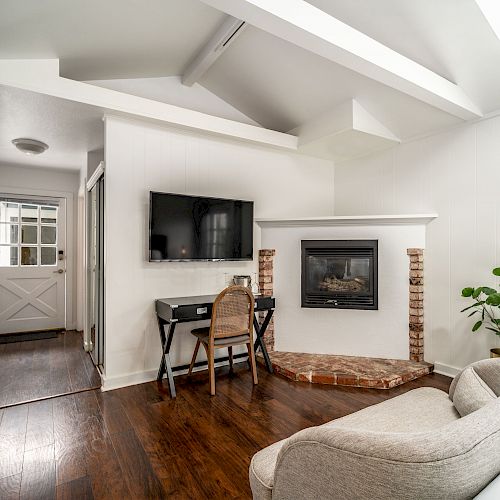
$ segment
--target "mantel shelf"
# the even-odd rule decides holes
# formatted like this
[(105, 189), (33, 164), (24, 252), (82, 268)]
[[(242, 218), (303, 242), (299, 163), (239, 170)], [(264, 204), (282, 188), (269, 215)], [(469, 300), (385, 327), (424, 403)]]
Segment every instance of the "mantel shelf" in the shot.
[(426, 225), (439, 216), (436, 214), (417, 214), (413, 215), (370, 215), (348, 216), (328, 216), (316, 217), (294, 218), (258, 218), (254, 220), (259, 226), (264, 228), (271, 227), (291, 227), (324, 226), (342, 226), (365, 225)]

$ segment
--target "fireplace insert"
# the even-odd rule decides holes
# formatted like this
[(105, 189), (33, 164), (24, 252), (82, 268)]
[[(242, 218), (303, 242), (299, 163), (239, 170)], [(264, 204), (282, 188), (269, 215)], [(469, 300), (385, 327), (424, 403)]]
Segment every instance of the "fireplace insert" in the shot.
[(378, 309), (378, 240), (302, 240), (302, 268), (301, 281), (302, 307), (307, 308), (368, 309)]

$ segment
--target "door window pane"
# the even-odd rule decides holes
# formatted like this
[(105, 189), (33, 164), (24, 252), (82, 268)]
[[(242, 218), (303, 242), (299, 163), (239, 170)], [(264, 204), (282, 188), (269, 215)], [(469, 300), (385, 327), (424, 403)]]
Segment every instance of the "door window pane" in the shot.
[(41, 244), (55, 244), (56, 242), (56, 226), (41, 226)]
[(41, 247), (41, 264), (42, 266), (51, 265), (56, 265), (56, 247)]
[(29, 225), (22, 225), (21, 234), (22, 234), (21, 239), (21, 243), (28, 244), (37, 244), (38, 242), (38, 228), (37, 226)]
[(36, 205), (31, 205), (23, 204), (21, 208), (21, 218), (22, 222), (28, 222), (37, 223), (38, 221), (38, 206)]
[(38, 251), (37, 247), (21, 247), (21, 265), (24, 266), (37, 266)]
[(51, 223), (55, 224), (57, 221), (57, 207), (41, 206), (40, 209), (40, 214), (41, 222), (44, 223)]
[(18, 247), (14, 246), (10, 247), (11, 246), (0, 246), (0, 266), (3, 267), (18, 266)]
[(0, 204), (0, 222), (18, 222), (19, 216), (19, 205), (16, 203), (1, 201)]
[(0, 223), (0, 244), (18, 244), (18, 234), (19, 226), (16, 224), (12, 224)]

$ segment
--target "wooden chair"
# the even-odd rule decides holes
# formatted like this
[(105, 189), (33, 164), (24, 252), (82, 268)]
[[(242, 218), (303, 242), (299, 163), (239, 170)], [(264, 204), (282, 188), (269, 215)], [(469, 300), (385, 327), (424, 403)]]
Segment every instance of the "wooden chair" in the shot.
[(197, 337), (197, 341), (188, 374), (191, 374), (195, 363), (200, 344), (204, 347), (207, 355), (210, 385), (210, 394), (215, 396), (215, 375), (214, 362), (216, 349), (227, 348), (229, 357), (230, 369), (233, 369), (233, 359), (232, 346), (246, 344), (254, 383), (258, 383), (253, 340), (253, 329), (254, 297), (248, 288), (240, 286), (229, 286), (218, 295), (213, 305), (210, 327), (194, 329), (191, 333)]

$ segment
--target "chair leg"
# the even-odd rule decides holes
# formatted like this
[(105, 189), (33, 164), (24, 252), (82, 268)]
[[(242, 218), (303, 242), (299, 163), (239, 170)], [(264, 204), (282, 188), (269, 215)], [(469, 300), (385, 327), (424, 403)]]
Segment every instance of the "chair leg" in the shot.
[(232, 346), (229, 346), (228, 349), (228, 354), (230, 370), (232, 373), (233, 369), (233, 350)]
[(210, 393), (211, 395), (215, 395), (216, 394), (215, 387), (215, 376), (214, 357), (214, 353), (215, 349), (208, 346), (207, 349), (208, 364), (209, 376)]
[(188, 375), (191, 375), (196, 359), (201, 342), (200, 339), (197, 339), (197, 341), (193, 355), (188, 372)]
[(258, 385), (258, 382), (256, 363), (254, 349), (253, 343), (251, 342), (246, 344), (248, 352), (254, 385)]

